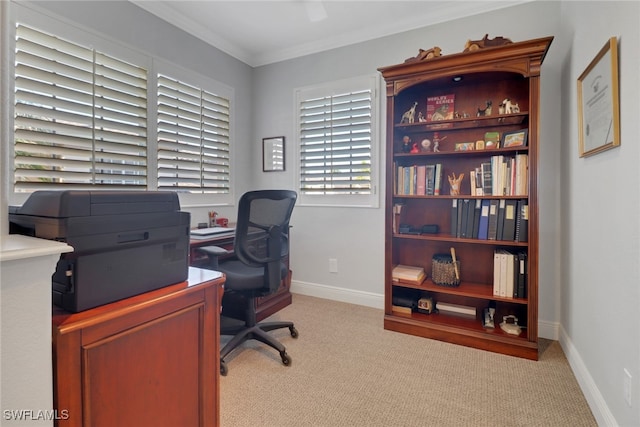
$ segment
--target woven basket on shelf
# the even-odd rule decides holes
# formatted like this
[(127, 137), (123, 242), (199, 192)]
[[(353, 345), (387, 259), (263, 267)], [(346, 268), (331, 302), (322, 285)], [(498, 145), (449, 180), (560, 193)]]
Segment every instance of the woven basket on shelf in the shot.
[[(456, 287), (460, 285), (459, 274), (457, 279), (453, 261), (451, 255), (445, 254), (435, 254), (432, 258), (432, 280), (436, 285), (452, 287)], [(460, 262), (458, 259), (456, 262), (458, 273), (460, 272)]]

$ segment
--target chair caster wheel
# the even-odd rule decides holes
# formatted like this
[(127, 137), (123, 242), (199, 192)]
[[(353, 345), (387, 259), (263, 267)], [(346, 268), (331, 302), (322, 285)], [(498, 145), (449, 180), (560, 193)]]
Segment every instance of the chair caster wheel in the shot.
[(290, 333), (293, 338), (298, 338), (298, 334), (299, 336), (297, 329), (294, 327), (292, 326), (288, 329), (290, 329)]
[(286, 366), (290, 366), (292, 361), (291, 357), (285, 352), (281, 352), (283, 353), (280, 353), (282, 361), (282, 363)]
[(226, 376), (228, 372), (228, 368), (227, 367), (226, 362), (222, 361), (220, 363), (220, 375), (225, 376)]

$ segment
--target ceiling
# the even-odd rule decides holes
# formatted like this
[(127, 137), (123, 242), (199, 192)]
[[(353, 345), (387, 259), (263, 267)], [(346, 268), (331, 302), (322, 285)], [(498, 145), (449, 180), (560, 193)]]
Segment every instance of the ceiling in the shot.
[(452, 20), (510, 6), (532, 0), (459, 1), (455, 0), (371, 0), (236, 0), (164, 1), (130, 0), (134, 4), (232, 56), (254, 67), (348, 45), (438, 23)]

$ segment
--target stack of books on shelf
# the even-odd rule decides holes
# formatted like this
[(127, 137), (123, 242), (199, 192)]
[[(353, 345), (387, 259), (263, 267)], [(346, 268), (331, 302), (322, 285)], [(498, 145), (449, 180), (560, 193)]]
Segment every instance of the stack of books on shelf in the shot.
[(505, 250), (496, 250), (494, 253), (494, 271), (493, 294), (495, 296), (511, 298), (526, 298), (527, 270), (527, 254), (523, 251), (517, 253), (513, 253)]
[(472, 318), (476, 318), (476, 308), (471, 306), (467, 306), (455, 304), (440, 302), (436, 302), (436, 308), (439, 313), (459, 316)]
[(451, 218), (451, 235), (460, 238), (470, 238), (475, 239), (526, 242), (528, 237), (528, 201), (524, 199), (462, 199), (452, 199)]
[(395, 191), (395, 195), (440, 195), (442, 186), (442, 164), (438, 164), (403, 166), (396, 166)]
[(404, 265), (396, 265), (392, 271), (392, 280), (396, 282), (406, 283), (420, 285), (424, 280), (426, 276), (425, 273), (424, 268), (420, 267)]
[(478, 167), (470, 171), (471, 194), (477, 196), (526, 196), (528, 193), (528, 154), (518, 154), (512, 157), (504, 156), (500, 155), (491, 157), (490, 161), (481, 163)]

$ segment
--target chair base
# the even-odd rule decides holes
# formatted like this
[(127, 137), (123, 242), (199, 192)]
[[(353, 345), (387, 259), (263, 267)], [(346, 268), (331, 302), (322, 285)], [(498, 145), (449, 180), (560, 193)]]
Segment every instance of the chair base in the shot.
[(222, 317), (221, 321), (222, 325), (221, 331), (221, 335), (234, 335), (232, 339), (222, 348), (220, 355), (220, 372), (223, 376), (227, 374), (228, 370), (224, 358), (236, 348), (246, 341), (253, 339), (261, 342), (277, 350), (281, 357), (283, 364), (287, 366), (291, 365), (291, 358), (286, 352), (286, 348), (278, 341), (266, 332), (278, 329), (288, 328), (293, 338), (298, 338), (298, 332), (295, 328), (293, 322), (284, 321), (259, 323), (252, 326), (247, 326), (244, 322)]

